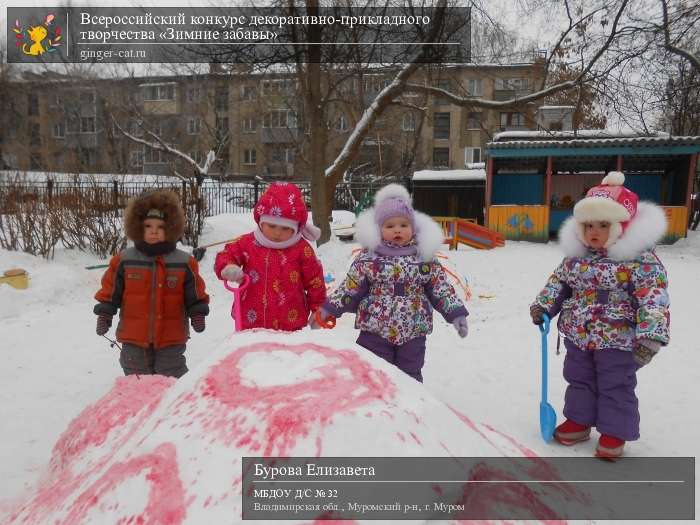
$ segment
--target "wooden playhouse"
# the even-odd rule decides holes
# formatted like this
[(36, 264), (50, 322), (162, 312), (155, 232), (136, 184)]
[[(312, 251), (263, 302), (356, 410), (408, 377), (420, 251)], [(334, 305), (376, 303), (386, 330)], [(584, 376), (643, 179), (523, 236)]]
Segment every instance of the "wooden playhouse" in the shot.
[(672, 242), (686, 236), (691, 204), (691, 197), (700, 149), (700, 137), (670, 137), (666, 135), (610, 135), (601, 130), (586, 130), (577, 132), (551, 132), (545, 131), (507, 132), (496, 135), (486, 146), (486, 172), (485, 221), (488, 228), (499, 232), (507, 239), (545, 242), (557, 232), (562, 222), (572, 214), (574, 204), (583, 197), (589, 188), (599, 183), (607, 172), (617, 170), (625, 173), (627, 187), (638, 194), (640, 199), (655, 202), (665, 209), (669, 223), (665, 242)]

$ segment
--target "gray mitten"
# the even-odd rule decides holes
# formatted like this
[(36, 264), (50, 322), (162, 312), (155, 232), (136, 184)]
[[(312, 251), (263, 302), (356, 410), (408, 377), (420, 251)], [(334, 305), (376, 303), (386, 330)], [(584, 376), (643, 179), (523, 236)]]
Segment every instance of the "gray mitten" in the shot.
[(244, 274), (243, 270), (239, 266), (232, 264), (228, 264), (230, 265), (225, 266), (221, 272), (221, 277), (225, 280), (239, 283), (243, 280)]
[(641, 339), (634, 350), (633, 355), (634, 359), (640, 368), (648, 364), (660, 349), (661, 343), (655, 340)]
[(467, 320), (465, 316), (460, 316), (453, 320), (452, 323), (461, 338), (465, 338), (468, 334), (468, 324)]
[(96, 330), (96, 334), (101, 336), (107, 333), (112, 323), (112, 316), (102, 314), (97, 317)]

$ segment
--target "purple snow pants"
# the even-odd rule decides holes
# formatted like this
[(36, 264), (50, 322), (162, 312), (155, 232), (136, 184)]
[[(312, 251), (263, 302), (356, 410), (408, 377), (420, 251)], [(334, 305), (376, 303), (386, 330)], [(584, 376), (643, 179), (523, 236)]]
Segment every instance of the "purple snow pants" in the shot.
[(569, 384), (565, 394), (564, 416), (582, 425), (595, 426), (600, 433), (616, 437), (625, 441), (638, 440), (640, 417), (638, 407), (638, 400), (635, 393), (637, 364), (634, 360), (632, 352), (615, 349), (608, 349), (591, 351), (581, 349), (565, 338), (565, 344), (567, 351), (564, 363), (564, 377)]
[(375, 334), (365, 331), (361, 331), (356, 343), (371, 351), (376, 355), (395, 365), (404, 372), (418, 381), (423, 382), (421, 371), (424, 364), (426, 341), (425, 336), (415, 338), (401, 345), (394, 345), (385, 339)]

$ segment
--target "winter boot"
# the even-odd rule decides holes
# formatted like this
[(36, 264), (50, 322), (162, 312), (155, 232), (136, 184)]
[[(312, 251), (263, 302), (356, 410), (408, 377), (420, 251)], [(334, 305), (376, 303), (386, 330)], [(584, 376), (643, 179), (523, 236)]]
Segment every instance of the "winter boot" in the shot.
[(577, 423), (568, 419), (556, 428), (554, 436), (559, 443), (566, 446), (570, 446), (580, 442), (588, 440), (590, 437), (590, 427)]
[(595, 455), (601, 458), (614, 460), (622, 456), (624, 448), (625, 441), (616, 437), (602, 434), (599, 440)]

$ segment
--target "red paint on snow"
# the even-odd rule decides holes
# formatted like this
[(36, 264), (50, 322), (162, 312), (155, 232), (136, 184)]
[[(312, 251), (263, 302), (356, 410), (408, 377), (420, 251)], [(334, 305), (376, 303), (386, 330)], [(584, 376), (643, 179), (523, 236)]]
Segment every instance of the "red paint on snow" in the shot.
[(115, 463), (94, 483), (77, 498), (66, 518), (62, 521), (62, 525), (80, 524), (89, 511), (98, 504), (103, 497), (119, 487), (123, 482), (144, 472), (149, 483), (148, 503), (141, 515), (122, 518), (120, 521), (129, 523), (132, 519), (137, 523), (152, 525), (176, 525), (182, 523), (186, 516), (185, 494), (179, 474), (175, 446), (171, 443), (162, 443), (152, 453), (142, 455), (120, 463)]
[[(140, 380), (131, 376), (118, 378), (111, 391), (94, 404), (87, 408), (71, 422), (54, 447), (48, 475), (39, 485), (35, 495), (30, 501), (23, 505), (10, 517), (11, 522), (20, 516), (23, 523), (44, 523), (43, 516), (54, 512), (92, 475), (112, 459), (112, 453), (125, 443), (137, 430), (158, 404), (166, 391), (176, 380), (160, 376), (142, 376)], [(96, 449), (99, 454), (93, 459), (80, 467), (80, 472), (74, 472), (77, 466), (72, 463), (83, 458), (88, 449)], [(98, 447), (104, 444), (112, 433), (121, 431), (110, 450), (101, 451)]]
[[(542, 502), (542, 494), (537, 494), (528, 485), (514, 484), (465, 484), (463, 499), (456, 503), (463, 504), (467, 501), (473, 501), (475, 511), (488, 516), (487, 509), (505, 504), (515, 508), (522, 507), (533, 509), (533, 515), (548, 524), (567, 523), (557, 519), (553, 511)], [(484, 425), (488, 430), (505, 438), (533, 462), (523, 462), (514, 457), (513, 465), (516, 470), (523, 469), (525, 478), (560, 481), (561, 477), (553, 467), (543, 459), (538, 457), (536, 453), (513, 438), (488, 425)], [(590, 504), (589, 497), (567, 484), (547, 484), (544, 499), (548, 497), (558, 499), (562, 498)], [(484, 479), (503, 480), (516, 479), (509, 473), (483, 465), (477, 474), (472, 470), (471, 476), (480, 476), (472, 479)], [(449, 405), (447, 406), (469, 427), (498, 450), (500, 449), (472, 420)], [(474, 515), (470, 510), (465, 516)]]
[[(310, 344), (288, 345), (266, 342), (239, 348), (211, 369), (209, 375), (204, 378), (202, 396), (212, 400), (212, 405), (198, 415), (206, 432), (211, 432), (227, 443), (233, 443), (264, 456), (287, 456), (300, 438), (308, 437), (313, 425), (327, 426), (335, 415), (347, 413), (377, 400), (387, 401), (395, 396), (395, 386), (385, 373), (373, 369), (372, 365), (357, 356), (357, 352)], [(320, 376), (293, 384), (262, 386), (244, 384), (241, 377), (241, 361), (249, 355), (284, 351), (299, 355), (308, 352), (314, 352), (324, 357), (326, 362), (314, 370)], [(315, 440), (317, 457), (321, 455), (320, 433)], [(254, 423), (248, 422), (246, 415), (249, 411), (255, 413)]]
[(140, 422), (150, 415), (170, 386), (175, 383), (176, 379), (157, 375), (147, 375), (138, 380), (133, 376), (117, 378), (111, 391), (96, 403), (83, 410), (79, 416), (73, 420), (54, 446), (50, 468), (56, 472), (74, 459), (83, 455), (88, 447), (97, 447), (103, 444), (112, 431), (123, 426), (138, 414), (139, 419), (128, 426), (129, 430), (125, 435), (120, 437), (120, 443), (115, 444), (115, 449), (129, 438), (140, 426)]

